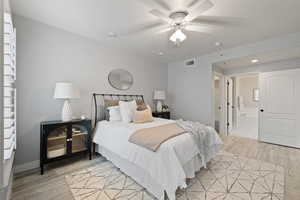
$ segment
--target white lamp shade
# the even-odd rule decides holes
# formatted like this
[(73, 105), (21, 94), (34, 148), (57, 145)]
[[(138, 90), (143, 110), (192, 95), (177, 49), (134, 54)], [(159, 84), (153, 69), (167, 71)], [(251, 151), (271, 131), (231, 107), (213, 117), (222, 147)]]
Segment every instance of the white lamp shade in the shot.
[(72, 83), (60, 82), (61, 83), (56, 83), (55, 91), (54, 94), (54, 98), (57, 99), (73, 99), (80, 98), (79, 90), (72, 85)]
[(154, 100), (165, 100), (166, 98), (166, 96), (165, 91), (161, 90), (158, 90), (154, 91)]

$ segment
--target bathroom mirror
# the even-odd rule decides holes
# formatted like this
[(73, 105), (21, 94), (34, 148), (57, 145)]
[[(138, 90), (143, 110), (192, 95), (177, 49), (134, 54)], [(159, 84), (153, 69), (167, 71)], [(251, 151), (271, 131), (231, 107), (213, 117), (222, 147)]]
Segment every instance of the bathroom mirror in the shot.
[(128, 90), (133, 84), (133, 77), (130, 72), (127, 71), (122, 69), (115, 69), (110, 72), (108, 76), (108, 80), (111, 86), (115, 88), (115, 89), (122, 90)]

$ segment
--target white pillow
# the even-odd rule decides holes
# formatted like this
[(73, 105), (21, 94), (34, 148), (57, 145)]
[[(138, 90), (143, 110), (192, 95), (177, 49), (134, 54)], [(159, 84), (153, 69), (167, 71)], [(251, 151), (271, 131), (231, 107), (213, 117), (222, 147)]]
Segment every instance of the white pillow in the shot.
[(129, 123), (133, 121), (133, 117), (135, 112), (137, 108), (137, 106), (136, 101), (131, 101), (127, 102), (125, 101), (120, 101), (119, 104), (121, 116), (123, 122)]
[(107, 108), (109, 112), (109, 121), (121, 121), (122, 119), (121, 120), (120, 107), (118, 106), (112, 106)]

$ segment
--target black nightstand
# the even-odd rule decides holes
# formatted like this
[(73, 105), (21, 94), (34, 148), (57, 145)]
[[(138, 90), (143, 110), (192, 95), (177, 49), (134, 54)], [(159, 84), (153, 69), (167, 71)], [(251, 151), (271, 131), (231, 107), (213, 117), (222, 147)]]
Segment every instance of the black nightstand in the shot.
[(89, 159), (92, 160), (92, 129), (91, 120), (87, 119), (83, 120), (74, 120), (66, 122), (60, 121), (49, 121), (41, 122), (40, 127), (40, 161), (41, 175), (44, 171), (44, 164), (63, 159), (68, 158), (80, 153), (89, 153)]
[(170, 119), (170, 112), (154, 112), (152, 113), (153, 117), (168, 119)]

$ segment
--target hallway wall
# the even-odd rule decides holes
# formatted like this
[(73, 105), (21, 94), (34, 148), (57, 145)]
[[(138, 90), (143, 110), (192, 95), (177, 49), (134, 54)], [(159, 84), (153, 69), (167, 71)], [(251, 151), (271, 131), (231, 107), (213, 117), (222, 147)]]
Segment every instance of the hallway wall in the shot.
[(259, 87), (258, 82), (258, 75), (253, 75), (255, 76), (247, 76), (237, 77), (237, 81), (238, 87), (237, 96), (239, 96), (243, 97), (244, 107), (247, 108), (257, 108), (258, 106), (258, 102), (253, 100), (253, 90)]

